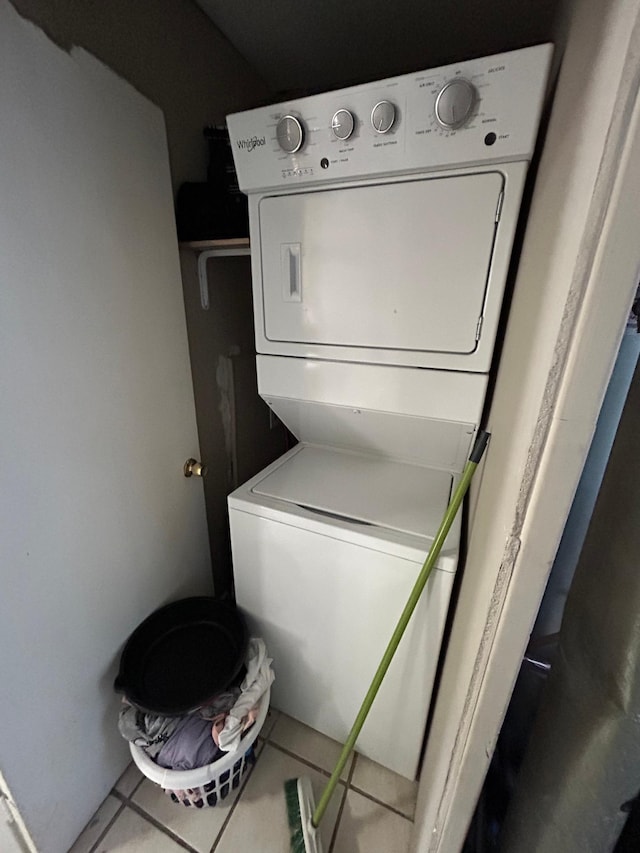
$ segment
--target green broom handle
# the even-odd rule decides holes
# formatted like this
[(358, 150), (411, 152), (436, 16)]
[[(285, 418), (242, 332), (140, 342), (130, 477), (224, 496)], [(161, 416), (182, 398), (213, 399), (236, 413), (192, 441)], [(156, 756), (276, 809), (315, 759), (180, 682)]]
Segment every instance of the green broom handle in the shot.
[(490, 436), (488, 432), (482, 431), (478, 435), (471, 454), (464, 468), (461, 480), (455, 490), (412, 591), (398, 622), (343, 748), (339, 759), (312, 817), (313, 826), (318, 827), (348, 759), (355, 745), (360, 732), (410, 619), (423, 591), (433, 567), (437, 560), (445, 540), (468, 488), (474, 473), (481, 459)]

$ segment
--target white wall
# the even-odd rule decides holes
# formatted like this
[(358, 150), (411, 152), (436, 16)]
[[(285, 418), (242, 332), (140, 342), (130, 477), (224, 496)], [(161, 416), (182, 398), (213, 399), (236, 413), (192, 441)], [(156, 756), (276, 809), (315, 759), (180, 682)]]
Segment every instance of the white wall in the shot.
[(415, 837), (416, 850), (455, 853), (459, 850), (482, 783), (581, 470), (635, 287), (639, 259), (638, 240), (629, 234), (638, 220), (638, 193), (629, 193), (633, 176), (626, 173), (620, 186), (613, 182), (627, 160), (623, 158), (638, 81), (637, 3), (617, 0), (604, 5), (596, 0), (577, 0), (568, 7), (567, 43), (534, 195), (489, 422), (492, 435), (470, 539), (467, 563), (422, 773)]
[(65, 53), (0, 0), (0, 368), (1, 429), (0, 556), (0, 768), (40, 852), (60, 853), (68, 848), (128, 762), (128, 752), (116, 729), (118, 699), (111, 688), (123, 642), (138, 622), (158, 605), (187, 594), (212, 590), (201, 483), (182, 477), (183, 460), (198, 452), (166, 139), (161, 111), (84, 51)]
[(201, 181), (206, 178), (207, 150), (202, 131), (203, 125), (221, 122), (228, 113), (254, 106), (267, 95), (268, 89), (256, 73), (192, 0), (111, 0), (107, 3), (89, 3), (84, 0), (11, 0), (12, 5), (25, 17), (37, 25), (56, 43), (68, 51), (74, 46), (82, 47), (130, 83), (163, 111), (166, 125), (173, 187), (175, 191), (185, 181)]

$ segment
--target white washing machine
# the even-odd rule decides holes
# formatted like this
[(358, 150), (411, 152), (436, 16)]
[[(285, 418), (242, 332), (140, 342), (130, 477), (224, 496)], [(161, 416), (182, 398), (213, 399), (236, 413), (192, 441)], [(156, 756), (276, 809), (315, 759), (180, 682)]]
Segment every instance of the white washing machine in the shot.
[[(274, 706), (337, 740), (344, 741), (433, 538), (480, 422), (526, 171), (534, 146), (551, 55), (549, 44), (231, 115), (228, 122), (240, 186), (249, 196), (259, 392), (301, 443), (228, 497), (236, 595), (252, 630), (264, 637), (275, 661)], [(458, 517), (358, 741), (357, 750), (404, 776), (415, 779), (459, 549), (460, 521)]]

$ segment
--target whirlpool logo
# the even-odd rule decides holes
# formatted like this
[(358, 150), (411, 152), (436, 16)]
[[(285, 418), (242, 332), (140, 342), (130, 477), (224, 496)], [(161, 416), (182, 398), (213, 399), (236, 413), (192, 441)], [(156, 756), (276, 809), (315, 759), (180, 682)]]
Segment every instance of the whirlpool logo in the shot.
[(266, 140), (264, 136), (260, 137), (254, 135), (252, 138), (239, 139), (236, 141), (239, 149), (245, 150), (250, 153), (257, 148), (266, 144)]

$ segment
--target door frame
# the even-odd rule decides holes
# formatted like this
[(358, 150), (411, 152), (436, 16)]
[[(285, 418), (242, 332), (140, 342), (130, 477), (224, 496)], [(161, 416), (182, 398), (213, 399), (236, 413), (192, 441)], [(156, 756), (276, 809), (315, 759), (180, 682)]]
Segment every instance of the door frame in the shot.
[[(614, 2), (606, 22), (599, 4), (577, 2), (536, 185), (489, 425), (494, 434), (474, 504), (467, 563), (435, 707), (421, 778), (412, 844), (421, 853), (456, 853), (461, 849), (492, 754), (584, 463), (636, 289), (640, 267), (640, 18), (636, 3)], [(518, 397), (515, 373), (525, 364), (530, 372), (518, 379), (526, 387)], [(573, 107), (578, 81), (587, 90)], [(592, 47), (591, 65), (585, 78), (584, 58)], [(563, 192), (559, 186), (564, 168), (567, 178)], [(547, 292), (531, 294), (536, 285)], [(524, 356), (517, 352), (529, 343)]]
[[(0, 771), (0, 806), (0, 811), (4, 811), (6, 816), (8, 825), (15, 838), (15, 849), (29, 853), (38, 853), (37, 849), (29, 833), (25, 823), (16, 805), (5, 778)], [(4, 820), (2, 814), (0, 814), (0, 820)]]

